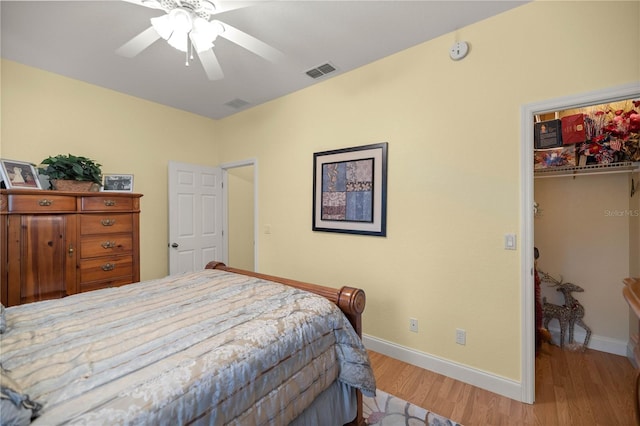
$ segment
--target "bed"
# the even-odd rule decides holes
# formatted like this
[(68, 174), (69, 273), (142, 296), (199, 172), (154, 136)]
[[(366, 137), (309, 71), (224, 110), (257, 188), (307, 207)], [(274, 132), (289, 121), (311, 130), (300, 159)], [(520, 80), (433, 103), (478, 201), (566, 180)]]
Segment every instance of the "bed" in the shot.
[(0, 336), (0, 362), (2, 366), (2, 416), (8, 415), (7, 407), (17, 407), (15, 414), (33, 425), (76, 424), (106, 425), (123, 424), (183, 425), (191, 424), (280, 425), (362, 424), (362, 394), (374, 396), (375, 381), (366, 350), (361, 341), (361, 315), (366, 301), (363, 290), (347, 287), (337, 289), (231, 268), (219, 262), (212, 262), (201, 271), (74, 295), (65, 298), (10, 307), (5, 310), (5, 330)]

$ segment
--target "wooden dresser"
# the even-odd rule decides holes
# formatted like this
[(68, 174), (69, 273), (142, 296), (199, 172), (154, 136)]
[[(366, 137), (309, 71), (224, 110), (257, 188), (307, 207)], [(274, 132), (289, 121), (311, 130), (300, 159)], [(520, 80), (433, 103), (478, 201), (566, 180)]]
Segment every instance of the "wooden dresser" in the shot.
[(35, 301), (62, 297), (81, 292), (140, 281), (139, 254), (139, 236), (140, 194), (121, 192), (72, 192), (37, 190), (13, 189), (0, 191), (0, 299), (6, 307)]
[[(635, 320), (640, 320), (640, 278), (634, 278), (630, 277), (623, 280), (625, 287), (622, 288), (623, 296), (629, 305), (632, 311), (635, 316)], [(637, 330), (632, 330), (632, 334), (630, 336), (630, 341), (633, 347), (633, 355), (630, 361), (634, 364), (635, 368), (640, 368), (640, 337), (637, 332)], [(640, 329), (639, 325), (638, 329)]]

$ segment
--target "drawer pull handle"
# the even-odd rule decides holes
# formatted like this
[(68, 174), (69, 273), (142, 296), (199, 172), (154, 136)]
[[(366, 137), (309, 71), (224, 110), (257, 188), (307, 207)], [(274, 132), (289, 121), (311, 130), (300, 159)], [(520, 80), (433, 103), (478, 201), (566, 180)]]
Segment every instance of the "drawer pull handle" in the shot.
[(114, 219), (102, 219), (101, 222), (102, 225), (105, 226), (112, 226), (115, 224), (116, 220)]
[(101, 244), (101, 245), (104, 249), (108, 249), (113, 248), (116, 246), (116, 243), (112, 241), (106, 241)]
[(46, 199), (42, 199), (38, 201), (38, 203), (39, 205), (44, 207), (45, 206), (50, 206), (54, 203), (52, 202), (54, 201)]
[(72, 257), (75, 250), (74, 249), (73, 245), (71, 244), (70, 243), (68, 251), (69, 257)]
[(104, 200), (104, 205), (107, 206), (114, 206), (116, 205), (116, 201), (114, 200)]
[(111, 271), (115, 268), (115, 264), (109, 263), (107, 263), (103, 265), (102, 264), (101, 269), (104, 271)]

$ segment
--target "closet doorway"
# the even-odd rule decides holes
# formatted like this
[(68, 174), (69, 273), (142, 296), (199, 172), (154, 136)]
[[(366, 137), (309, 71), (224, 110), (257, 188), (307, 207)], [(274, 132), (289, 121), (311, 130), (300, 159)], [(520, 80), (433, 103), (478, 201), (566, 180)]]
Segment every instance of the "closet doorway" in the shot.
[[(539, 182), (538, 190), (558, 187), (560, 191), (569, 191), (569, 195), (574, 195), (575, 184), (573, 177), (567, 177), (539, 180), (534, 178), (534, 145), (533, 141), (535, 117), (553, 112), (640, 98), (640, 85), (636, 83), (629, 85), (527, 105), (522, 108), (521, 113), (522, 133), (521, 138), (523, 142), (521, 158), (522, 181), (522, 226), (521, 230), (523, 243), (521, 255), (523, 292), (522, 297), (523, 328), (522, 333), (522, 401), (531, 403), (535, 400), (535, 353), (534, 332), (535, 328), (534, 309), (533, 246), (537, 246), (535, 229), (540, 219), (551, 219), (554, 214), (559, 214), (551, 205), (545, 206), (543, 202), (538, 205), (538, 213), (541, 217), (535, 217), (534, 206), (536, 191), (535, 185)], [(618, 240), (617, 244), (627, 244), (623, 250), (626, 254), (619, 271), (620, 279), (600, 284), (607, 287), (610, 294), (619, 296), (619, 301), (615, 296), (611, 299), (620, 306), (624, 316), (629, 314), (621, 293), (621, 279), (631, 273), (638, 273), (638, 263), (632, 259), (639, 256), (638, 242), (640, 235), (638, 229), (631, 228), (627, 242)], [(557, 249), (548, 245), (547, 254), (542, 247), (539, 266), (560, 270)], [(597, 213), (602, 217), (608, 211), (623, 211), (629, 209), (629, 193), (626, 193), (626, 206), (605, 197), (604, 204), (612, 203), (616, 205), (599, 207)], [(598, 185), (605, 186), (615, 180), (616, 190), (620, 181), (626, 179), (631, 180), (631, 175), (627, 173), (616, 177), (610, 176)], [(585, 253), (582, 259), (584, 265), (593, 265), (598, 263), (597, 253)], [(605, 339), (598, 340), (596, 333), (592, 348), (602, 350), (598, 345), (612, 345)], [(589, 240), (589, 220), (583, 226), (580, 238)], [(596, 176), (581, 176), (575, 180), (581, 179), (580, 185), (587, 186), (586, 179), (601, 179)], [(572, 220), (579, 221), (584, 216), (566, 211), (567, 215), (573, 215)], [(565, 247), (562, 252), (569, 260), (574, 254)], [(588, 208), (592, 209), (599, 204), (593, 200), (583, 200), (591, 203)], [(546, 233), (558, 233), (557, 238), (563, 238), (562, 232), (553, 230)], [(576, 205), (582, 203), (578, 194), (574, 201)], [(622, 332), (628, 342), (628, 327)], [(579, 282), (571, 276), (564, 276), (569, 281)], [(556, 199), (563, 199), (562, 194), (555, 194)], [(620, 351), (620, 343), (612, 344)], [(585, 335), (576, 334), (577, 341)], [(546, 200), (553, 200), (553, 194)], [(562, 182), (555, 185), (551, 181)], [(601, 250), (609, 250), (606, 246)]]
[(249, 160), (221, 165), (223, 172), (223, 204), (224, 208), (223, 215), (224, 241), (226, 257), (225, 261), (229, 266), (252, 271), (257, 271), (257, 237), (256, 233), (257, 203), (257, 160)]

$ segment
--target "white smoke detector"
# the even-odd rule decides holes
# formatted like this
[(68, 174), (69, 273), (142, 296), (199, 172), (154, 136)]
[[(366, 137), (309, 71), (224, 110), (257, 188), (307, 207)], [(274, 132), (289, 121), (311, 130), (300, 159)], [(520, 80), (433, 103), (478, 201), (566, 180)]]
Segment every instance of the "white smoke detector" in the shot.
[(463, 41), (458, 41), (453, 44), (450, 49), (449, 54), (452, 60), (459, 60), (463, 58), (467, 55), (468, 51), (468, 43)]

